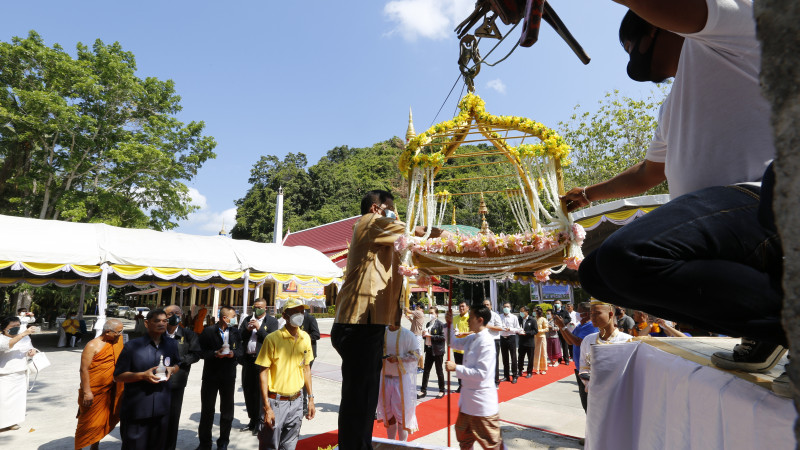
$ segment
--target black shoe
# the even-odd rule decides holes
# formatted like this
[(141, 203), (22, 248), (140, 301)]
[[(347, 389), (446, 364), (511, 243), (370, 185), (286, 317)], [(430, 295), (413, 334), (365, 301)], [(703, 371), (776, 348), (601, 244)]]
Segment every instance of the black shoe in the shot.
[(254, 427), (254, 429), (252, 431), (252, 435), (254, 436), (258, 436), (259, 432), (259, 431), (258, 427)]
[(778, 363), (782, 356), (786, 353), (787, 349), (779, 345), (754, 340), (747, 338), (742, 338), (741, 343), (735, 346), (732, 352), (715, 352), (710, 359), (715, 366), (725, 369), (732, 370), (740, 370), (748, 372), (752, 372), (765, 373), (769, 371)]
[(444, 391), (440, 391), (435, 398), (438, 399), (440, 399), (444, 397), (445, 396), (445, 392)]
[(461, 386), (459, 386), (455, 391), (455, 393), (460, 393), (461, 391)]
[(426, 397), (427, 394), (426, 391), (422, 391), (417, 395), (417, 399), (421, 399)]
[(500, 380), (502, 381), (507, 381), (505, 382), (511, 381), (509, 377), (505, 377)]
[(515, 376), (511, 381), (512, 384), (516, 384), (518, 380), (517, 376), (516, 378)]
[(227, 443), (225, 444), (218, 444), (217, 446), (217, 450), (226, 450), (228, 449), (228, 445)]
[(239, 431), (242, 432), (253, 431), (255, 428), (255, 424), (253, 423), (249, 423), (248, 425), (241, 428), (240, 429)]
[(524, 376), (527, 378), (531, 378), (532, 377), (532, 373), (528, 373)]

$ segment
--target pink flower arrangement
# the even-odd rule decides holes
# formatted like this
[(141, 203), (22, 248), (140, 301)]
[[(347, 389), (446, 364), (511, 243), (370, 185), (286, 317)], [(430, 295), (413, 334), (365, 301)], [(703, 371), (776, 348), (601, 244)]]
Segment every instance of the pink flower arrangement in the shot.
[(495, 234), (470, 236), (452, 234), (445, 238), (435, 238), (424, 240), (420, 238), (403, 236), (395, 242), (395, 249), (399, 252), (409, 249), (417, 253), (439, 253), (450, 254), (475, 253), (481, 256), (489, 254), (504, 254), (508, 252), (519, 254), (534, 252), (543, 252), (556, 249), (571, 242), (571, 234), (579, 245), (585, 237), (585, 231), (580, 225), (574, 224), (569, 232), (558, 232), (554, 231), (539, 233), (524, 233), (507, 235), (503, 233), (496, 235)]
[(549, 269), (544, 269), (542, 270), (536, 271), (534, 274), (535, 279), (539, 282), (544, 282), (549, 281), (551, 272)]
[(399, 273), (402, 275), (406, 277), (416, 277), (420, 274), (417, 268), (413, 266), (401, 265), (398, 269)]
[(576, 241), (576, 243), (580, 244), (585, 240), (586, 234), (585, 230), (581, 225), (577, 223), (573, 223), (571, 229), (572, 229), (572, 233)]
[(578, 270), (579, 267), (582, 261), (582, 260), (577, 257), (572, 256), (574, 257), (565, 258), (564, 263), (570, 269), (574, 270)]

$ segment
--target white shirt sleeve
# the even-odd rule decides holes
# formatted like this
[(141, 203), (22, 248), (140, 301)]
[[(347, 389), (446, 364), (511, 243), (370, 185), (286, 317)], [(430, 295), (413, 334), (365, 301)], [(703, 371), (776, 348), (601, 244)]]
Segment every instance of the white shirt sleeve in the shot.
[(462, 338), (457, 338), (455, 334), (456, 332), (456, 327), (452, 323), (450, 327), (450, 332), (448, 340), (451, 349), (458, 350), (463, 350), (465, 347), (468, 340), (472, 335), (466, 336)]
[(660, 163), (666, 162), (667, 147), (667, 143), (665, 138), (668, 125), (668, 121), (664, 121), (666, 116), (664, 114), (665, 106), (671, 97), (667, 95), (667, 97), (659, 108), (658, 117), (658, 125), (656, 129), (652, 140), (646, 152), (645, 159), (655, 162)]
[(491, 340), (484, 339), (479, 341), (477, 346), (470, 348), (470, 351), (479, 353), (475, 360), (478, 361), (477, 362), (475, 367), (467, 367), (463, 365), (456, 365), (456, 376), (461, 379), (466, 380), (483, 380), (490, 377), (488, 363), (493, 359), (490, 355), (495, 351), (494, 344)]

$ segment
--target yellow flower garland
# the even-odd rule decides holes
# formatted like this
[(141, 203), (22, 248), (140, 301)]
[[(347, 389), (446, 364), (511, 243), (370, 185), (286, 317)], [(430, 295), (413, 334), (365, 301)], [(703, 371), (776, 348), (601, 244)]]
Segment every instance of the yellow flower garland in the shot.
[(522, 144), (516, 147), (509, 147), (499, 134), (494, 131), (490, 132), (491, 139), (496, 140), (510, 152), (518, 161), (522, 158), (533, 157), (550, 157), (560, 161), (564, 166), (570, 163), (568, 157), (570, 148), (563, 139), (556, 132), (537, 122), (530, 119), (516, 116), (495, 116), (485, 112), (485, 102), (478, 96), (469, 92), (459, 103), (460, 114), (450, 120), (437, 124), (410, 140), (397, 165), (406, 178), (413, 167), (442, 167), (445, 161), (443, 150), (452, 139), (444, 139), (434, 144), (443, 148), (439, 151), (426, 154), (420, 153), (420, 148), (432, 143), (434, 138), (442, 139), (440, 135), (451, 131), (468, 127), (470, 121), (470, 117), (474, 117), (477, 123), (494, 127), (510, 128), (533, 135), (542, 141), (538, 144)]

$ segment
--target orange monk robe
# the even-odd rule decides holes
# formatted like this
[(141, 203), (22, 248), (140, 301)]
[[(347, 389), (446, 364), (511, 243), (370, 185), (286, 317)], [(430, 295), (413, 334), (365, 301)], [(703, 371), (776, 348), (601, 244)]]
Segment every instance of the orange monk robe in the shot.
[(202, 333), (205, 326), (205, 319), (208, 312), (206, 308), (202, 308), (198, 313), (195, 319), (193, 329), (194, 332), (199, 335)]
[(78, 422), (75, 437), (75, 449), (79, 449), (93, 444), (99, 441), (114, 429), (119, 422), (120, 412), (120, 401), (124, 387), (124, 383), (116, 383), (113, 379), (114, 367), (123, 348), (123, 339), (119, 338), (116, 344), (106, 343), (102, 349), (95, 355), (89, 367), (90, 387), (94, 397), (92, 404), (89, 408), (83, 407), (83, 391), (79, 389), (78, 405), (79, 403)]

